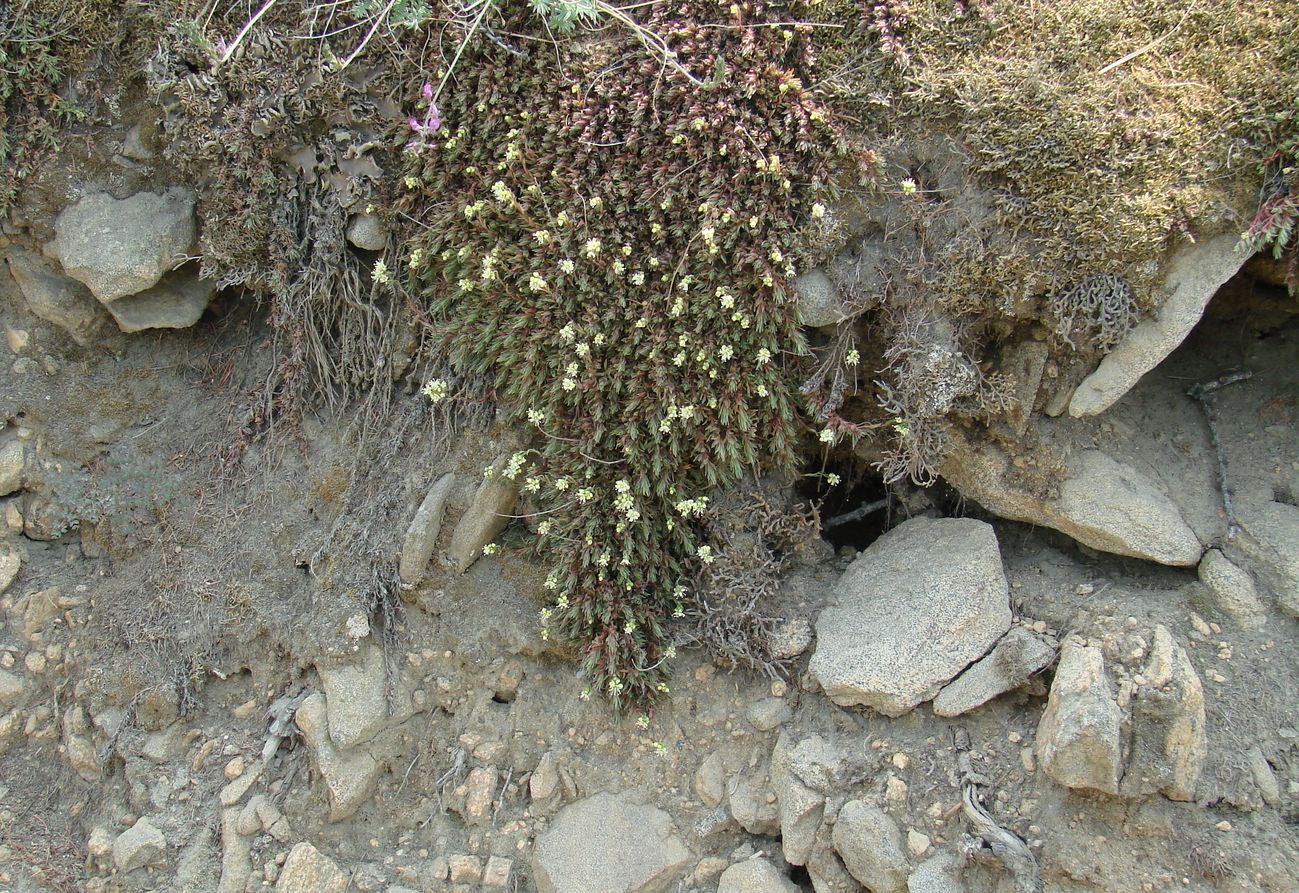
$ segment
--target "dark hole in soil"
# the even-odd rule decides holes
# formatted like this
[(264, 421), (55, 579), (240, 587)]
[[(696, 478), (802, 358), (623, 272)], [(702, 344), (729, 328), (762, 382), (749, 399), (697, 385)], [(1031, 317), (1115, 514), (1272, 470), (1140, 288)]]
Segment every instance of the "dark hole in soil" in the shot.
[(814, 889), (810, 875), (805, 866), (791, 866), (789, 873), (789, 879), (802, 890), (812, 890)]
[[(819, 457), (815, 466), (806, 467), (797, 489), (802, 498), (819, 503), (823, 538), (837, 549), (844, 546), (863, 550), (888, 529), (888, 489), (878, 474), (854, 461), (836, 463), (833, 456), (822, 466)], [(831, 485), (832, 475), (838, 475), (838, 483)]]

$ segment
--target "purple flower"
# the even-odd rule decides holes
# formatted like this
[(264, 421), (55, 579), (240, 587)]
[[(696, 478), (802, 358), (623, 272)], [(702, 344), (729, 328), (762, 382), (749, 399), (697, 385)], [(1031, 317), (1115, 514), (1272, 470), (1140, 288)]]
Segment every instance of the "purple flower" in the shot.
[(430, 102), (429, 111), (425, 122), (429, 133), (436, 133), (441, 127), (441, 122), (440, 113), (435, 103)]
[(422, 91), (423, 98), (427, 101), (431, 103), (434, 95), (433, 86), (430, 82), (425, 82)]

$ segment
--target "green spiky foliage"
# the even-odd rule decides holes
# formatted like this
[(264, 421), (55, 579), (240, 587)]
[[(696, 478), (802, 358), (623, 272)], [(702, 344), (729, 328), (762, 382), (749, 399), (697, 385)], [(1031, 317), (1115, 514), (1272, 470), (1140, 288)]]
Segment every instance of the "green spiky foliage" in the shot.
[[(847, 148), (830, 112), (808, 88), (817, 64), (807, 29), (769, 26), (788, 17), (759, 3), (694, 2), (680, 6), (656, 5), (644, 22), (706, 87), (692, 85), (624, 35), (584, 46), (534, 45), (519, 56), (488, 43), (474, 60), (463, 61), (441, 104), (444, 132), (412, 153), (405, 207), (425, 225), (410, 264), (435, 324), (461, 368), (496, 374), (497, 396), (513, 422), (533, 427), (536, 446), (504, 472), (516, 474), (537, 505), (539, 550), (552, 569), (548, 582), (555, 602), (543, 614), (546, 632), (578, 644), (593, 683), (619, 708), (651, 699), (667, 680), (665, 620), (680, 607), (683, 584), (694, 566), (713, 558), (694, 527), (711, 490), (735, 483), (747, 469), (790, 467), (799, 430), (794, 394), (782, 374), (787, 359), (805, 352), (789, 284), (799, 229)], [(529, 32), (537, 22), (522, 17), (501, 23), (502, 32)]]

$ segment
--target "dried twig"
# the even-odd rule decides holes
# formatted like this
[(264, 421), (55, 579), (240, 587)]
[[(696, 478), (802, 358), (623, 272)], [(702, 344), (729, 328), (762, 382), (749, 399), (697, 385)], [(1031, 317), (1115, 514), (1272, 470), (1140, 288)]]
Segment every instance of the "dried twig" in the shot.
[(1227, 461), (1219, 439), (1214, 408), (1209, 397), (1224, 387), (1251, 378), (1253, 373), (1245, 370), (1225, 375), (1213, 381), (1197, 384), (1188, 389), (1187, 394), (1199, 403), (1204, 413), (1217, 463), (1217, 476), (1227, 522), (1227, 541), (1232, 542), (1241, 532), (1235, 516), (1232, 496), (1227, 477)]

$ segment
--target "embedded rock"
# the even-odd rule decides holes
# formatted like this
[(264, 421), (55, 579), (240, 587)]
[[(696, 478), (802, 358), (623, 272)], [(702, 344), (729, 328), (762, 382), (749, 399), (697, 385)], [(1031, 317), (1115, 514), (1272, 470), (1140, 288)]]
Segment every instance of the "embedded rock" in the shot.
[(568, 806), (559, 812), (549, 830), (538, 838), (533, 853), (534, 877), (539, 893), (661, 893), (674, 885), (691, 859), (690, 852), (676, 835), (668, 814), (654, 807), (640, 804), (624, 796), (605, 792)]
[(1241, 524), (1248, 536), (1242, 538), (1241, 545), (1258, 564), (1257, 571), (1276, 597), (1278, 606), (1292, 616), (1299, 617), (1299, 508), (1285, 503), (1267, 502), (1261, 506), (1242, 513)]
[(63, 210), (55, 221), (56, 237), (51, 245), (67, 274), (85, 284), (101, 303), (110, 304), (120, 298), (138, 294), (157, 285), (164, 275), (184, 261), (195, 238), (195, 195), (189, 190), (174, 188), (162, 194), (143, 192), (119, 201), (104, 193), (94, 193)]
[(1257, 629), (1266, 622), (1264, 605), (1258, 595), (1256, 586), (1250, 574), (1235, 564), (1217, 549), (1209, 549), (1205, 553), (1198, 568), (1199, 579), (1210, 590), (1215, 606), (1244, 629)]
[(435, 549), (440, 532), (447, 499), (455, 483), (455, 474), (449, 473), (442, 476), (432, 485), (418, 509), (408, 529), (400, 557), (399, 570), (400, 579), (405, 584), (416, 584), (423, 578), (429, 561)]
[(1120, 735), (1121, 713), (1112, 693), (1104, 669), (1104, 660), (1100, 647), (1082, 644), (1078, 639), (1070, 638), (1063, 643), (1060, 660), (1044, 712), (1037, 731), (1037, 751), (1042, 767), (1054, 781), (1071, 788), (1086, 788), (1117, 795), (1120, 770)]
[(112, 849), (114, 862), (119, 871), (125, 873), (149, 865), (158, 864), (165, 861), (167, 845), (166, 837), (146, 816), (138, 820), (132, 827), (117, 837), (113, 843)]
[(719, 880), (717, 893), (798, 893), (798, 887), (765, 858), (751, 858), (742, 862), (732, 865), (723, 872)]
[(935, 698), (932, 706), (935, 714), (944, 717), (954, 717), (974, 709), (1002, 694), (1023, 685), (1034, 674), (1044, 669), (1055, 658), (1055, 644), (1019, 626), (1013, 626), (988, 655), (971, 666), (945, 687)]
[(1223, 284), (1235, 274), (1250, 256), (1237, 250), (1239, 236), (1228, 232), (1200, 243), (1181, 247), (1173, 255), (1162, 287), (1167, 295), (1154, 317), (1138, 323), (1101, 362), (1098, 368), (1081, 383), (1070, 400), (1068, 413), (1075, 418), (1095, 415), (1105, 410), (1128, 392), (1142, 376), (1159, 364), (1181, 343), (1199, 321), (1209, 301)]
[(329, 821), (338, 822), (352, 814), (373, 795), (383, 765), (366, 751), (341, 752), (334, 744), (328, 732), (326, 697), (319, 692), (307, 698), (297, 710), (295, 720), (311, 753), (312, 759), (326, 786), (330, 805)]
[(20, 571), (22, 562), (22, 555), (15, 551), (2, 551), (0, 555), (0, 594), (6, 592)]
[(806, 868), (815, 893), (860, 893), (861, 887), (849, 872), (836, 852), (831, 840), (829, 829), (823, 826), (818, 831), (812, 853), (807, 862)]
[(813, 269), (796, 277), (791, 284), (796, 295), (800, 322), (804, 325), (815, 328), (832, 325), (843, 319), (846, 313), (837, 287), (824, 270)]
[(1147, 475), (1096, 450), (1081, 451), (1071, 459), (1058, 499), (1049, 501), (1008, 483), (1009, 457), (990, 444), (975, 445), (967, 441), (959, 445), (942, 465), (942, 476), (963, 494), (1001, 517), (1056, 529), (1094, 549), (1175, 566), (1195, 566), (1203, 553), (1199, 540), (1169, 497)]
[(963, 860), (957, 853), (948, 851), (937, 854), (923, 862), (908, 878), (906, 889), (908, 893), (966, 893), (967, 888), (962, 879)]
[(5, 496), (18, 491), (24, 486), (24, 482), (26, 462), (26, 444), (14, 436), (0, 441), (0, 496)]
[(1133, 737), (1131, 758), (1123, 779), (1122, 791), (1125, 795), (1140, 796), (1159, 791), (1172, 800), (1191, 802), (1207, 753), (1205, 702), (1203, 687), (1186, 651), (1175, 642), (1166, 626), (1158, 625), (1155, 630), (1148, 660), (1131, 705)]
[(161, 328), (177, 329), (191, 327), (200, 319), (215, 291), (215, 283), (200, 278), (194, 269), (187, 267), (166, 273), (156, 285), (139, 293), (122, 297), (106, 305), (121, 330), (128, 333)]
[(1009, 629), (1011, 619), (1007, 587), (996, 538), (990, 525), (976, 520), (912, 518), (880, 538), (850, 565), (833, 589), (834, 604), (822, 611), (817, 623), (817, 642), (809, 669), (830, 699), (841, 706), (865, 705), (889, 716), (900, 716), (937, 694), (945, 684), (982, 655)]
[(15, 675), (6, 670), (0, 669), (0, 707), (5, 710), (22, 705), (26, 698), (26, 686), (23, 678)]
[(333, 860), (321, 853), (308, 843), (302, 842), (293, 847), (283, 865), (276, 888), (276, 893), (345, 893), (349, 883), (348, 877)]
[(909, 868), (900, 830), (893, 818), (878, 808), (859, 800), (852, 800), (845, 804), (840, 811), (833, 829), (834, 846), (852, 877), (875, 893), (897, 893), (906, 887)]
[(348, 749), (373, 737), (388, 719), (387, 679), (383, 650), (375, 646), (366, 646), (362, 648), (359, 662), (335, 665), (319, 663), (317, 669), (324, 687), (327, 706), (329, 737), (338, 748)]
[(466, 571), (482, 554), (483, 547), (492, 541), (509, 522), (520, 492), (520, 482), (506, 477), (503, 472), (510, 461), (510, 454), (506, 453), (493, 464), (493, 473), (480, 484), (469, 507), (456, 525), (448, 551), (453, 566), (461, 572)]
[(772, 787), (777, 800), (782, 847), (786, 860), (793, 865), (804, 865), (810, 856), (824, 813), (825, 797), (807, 786), (796, 776), (792, 766), (792, 746), (786, 735), (781, 735), (774, 750), (771, 763)]
[(380, 219), (374, 214), (363, 213), (353, 215), (348, 224), (346, 231), (346, 236), (349, 242), (356, 247), (364, 250), (377, 251), (381, 250), (386, 246), (387, 236)]
[(34, 315), (63, 329), (81, 346), (89, 344), (106, 319), (103, 311), (84, 284), (57, 272), (46, 259), (32, 252), (13, 247), (7, 257), (10, 271), (28, 307)]
[(729, 797), (730, 814), (740, 826), (751, 834), (769, 836), (778, 833), (780, 826), (778, 809), (769, 798), (773, 793), (764, 772), (759, 768), (742, 773), (733, 784)]
[(720, 753), (714, 751), (707, 756), (696, 771), (694, 777), (694, 790), (701, 803), (710, 808), (718, 808), (725, 798), (725, 768)]

